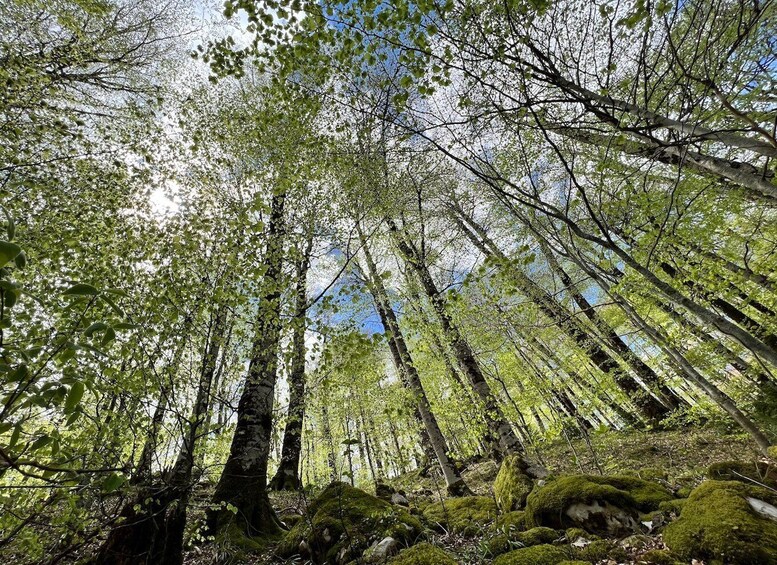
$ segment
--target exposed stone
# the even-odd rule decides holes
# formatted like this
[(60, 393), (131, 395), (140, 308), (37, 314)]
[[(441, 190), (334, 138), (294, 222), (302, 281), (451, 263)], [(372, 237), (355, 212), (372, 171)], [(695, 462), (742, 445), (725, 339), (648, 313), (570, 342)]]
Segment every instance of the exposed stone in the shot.
[(408, 507), (409, 505), (409, 500), (402, 494), (398, 492), (392, 494), (391, 499), (392, 504)]
[(366, 563), (381, 563), (385, 562), (387, 558), (396, 554), (400, 550), (400, 545), (398, 541), (392, 537), (387, 537), (382, 540), (372, 545), (364, 554), (363, 558)]

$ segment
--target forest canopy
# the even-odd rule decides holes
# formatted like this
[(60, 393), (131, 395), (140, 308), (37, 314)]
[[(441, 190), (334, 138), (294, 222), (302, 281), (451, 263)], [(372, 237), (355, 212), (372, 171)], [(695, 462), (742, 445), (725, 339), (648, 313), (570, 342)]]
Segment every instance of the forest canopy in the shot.
[(2, 0), (0, 12), (0, 554), (13, 563), (497, 563), (777, 563), (777, 179), (777, 5), (771, 0), (503, 0), (228, 0), (223, 4), (177, 0)]

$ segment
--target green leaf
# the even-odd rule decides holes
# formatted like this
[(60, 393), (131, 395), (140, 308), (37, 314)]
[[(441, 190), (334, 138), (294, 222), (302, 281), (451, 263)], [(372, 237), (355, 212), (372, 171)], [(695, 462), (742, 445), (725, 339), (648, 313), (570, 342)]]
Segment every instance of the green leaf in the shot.
[(25, 252), (21, 251), (14, 259), (16, 266), (20, 269), (24, 269), (27, 263), (27, 257)]
[(120, 316), (124, 316), (124, 311), (111, 299), (104, 295), (103, 296), (102, 294), (101, 299), (105, 302)]
[(53, 438), (51, 436), (44, 434), (35, 440), (32, 444), (30, 448), (33, 451), (43, 448), (51, 442)]
[(108, 327), (105, 332), (100, 346), (105, 346), (115, 340), (116, 336), (115, 330), (111, 327)]
[(22, 252), (22, 248), (17, 245), (7, 241), (0, 240), (0, 267), (3, 267), (16, 257), (20, 253)]
[(79, 283), (72, 286), (63, 293), (64, 295), (71, 296), (96, 296), (100, 293), (96, 288), (91, 285), (83, 283)]
[(110, 493), (118, 489), (126, 481), (126, 477), (119, 473), (111, 473), (105, 480), (103, 483), (102, 488), (105, 493)]
[(64, 407), (66, 412), (71, 411), (79, 404), (84, 394), (85, 388), (83, 382), (78, 381), (72, 385), (65, 401)]
[(103, 322), (93, 322), (89, 327), (84, 330), (83, 335), (86, 337), (91, 337), (95, 332), (104, 330), (108, 328), (107, 324)]
[(112, 325), (114, 326), (112, 327), (117, 330), (129, 330), (138, 328), (137, 324), (123, 322)]
[(16, 424), (13, 432), (9, 441), (8, 448), (13, 448), (18, 441), (21, 433), (21, 424)]

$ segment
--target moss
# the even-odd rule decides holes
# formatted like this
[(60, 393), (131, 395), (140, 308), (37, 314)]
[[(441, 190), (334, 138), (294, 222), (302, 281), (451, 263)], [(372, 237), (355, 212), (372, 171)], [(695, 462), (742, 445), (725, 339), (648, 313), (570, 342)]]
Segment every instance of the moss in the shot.
[(567, 541), (571, 543), (580, 538), (591, 539), (595, 539), (597, 536), (593, 536), (581, 528), (572, 527), (566, 530), (565, 534)]
[(480, 496), (465, 497), (448, 499), (441, 502), (430, 505), (424, 510), (424, 517), (429, 521), (449, 531), (465, 535), (472, 536), (479, 534), (497, 517), (497, 506), (492, 498)]
[(557, 565), (561, 562), (569, 558), (567, 551), (560, 547), (546, 544), (531, 547), (518, 549), (497, 557), (493, 565)]
[(531, 546), (551, 543), (560, 537), (555, 530), (545, 527), (536, 527), (526, 531), (516, 534), (514, 538), (524, 546)]
[(679, 498), (683, 499), (687, 499), (690, 495), (693, 490), (693, 488), (689, 486), (684, 486), (686, 487), (682, 487), (676, 491), (676, 496)]
[(658, 509), (660, 503), (674, 498), (671, 492), (664, 487), (653, 481), (619, 475), (621, 476), (597, 477), (592, 477), (592, 480), (608, 484), (616, 488), (627, 492), (634, 498), (637, 510), (644, 512)]
[(445, 551), (440, 548), (428, 543), (420, 543), (402, 551), (396, 556), (387, 561), (391, 565), (457, 565), (457, 562)]
[(750, 496), (774, 503), (774, 493), (735, 481), (706, 481), (695, 489), (683, 507), (679, 519), (667, 526), (664, 532), (664, 541), (670, 549), (684, 559), (701, 559), (709, 561), (722, 561), (726, 563), (756, 565), (777, 563), (777, 523), (757, 515), (745, 498)]
[(727, 481), (739, 481), (748, 484), (754, 484), (759, 483), (767, 486), (771, 488), (777, 488), (777, 469), (761, 461), (746, 462), (736, 461), (727, 461), (713, 464), (708, 467), (706, 475), (709, 479)]
[(683, 507), (687, 501), (687, 498), (683, 498), (681, 499), (676, 499), (668, 501), (665, 501), (659, 504), (659, 510), (665, 514), (672, 514), (679, 517)]
[(512, 531), (522, 531), (526, 529), (526, 516), (524, 511), (514, 511), (502, 515), (497, 518), (493, 528), (503, 532)]
[(343, 557), (357, 558), (372, 542), (391, 536), (405, 546), (412, 542), (424, 531), (421, 523), (403, 509), (344, 483), (334, 482), (327, 487), (309, 507), (307, 515), (287, 533), (277, 550), (280, 556), (288, 557), (300, 553), (300, 543), (304, 541), (314, 562), (325, 562), (344, 552)]
[(679, 563), (670, 551), (664, 550), (652, 550), (647, 552), (646, 552), (639, 557), (639, 562), (649, 565), (674, 565)]
[(506, 512), (522, 508), (525, 504), (526, 498), (531, 491), (534, 485), (533, 481), (524, 471), (525, 464), (518, 456), (510, 455), (505, 458), (502, 463), (500, 469), (494, 482), (493, 489), (497, 505), (501, 511)]
[(596, 540), (576, 551), (576, 557), (587, 562), (594, 563), (611, 558), (619, 562), (626, 560), (628, 557), (624, 549), (607, 540)]
[(482, 545), (482, 549), (487, 556), (492, 558), (503, 554), (514, 548), (511, 538), (506, 534), (498, 534), (485, 540)]
[(556, 565), (590, 565), (589, 562), (585, 561), (575, 560), (565, 560), (560, 562)]
[(767, 449), (767, 453), (770, 458), (776, 461), (777, 461), (777, 445), (772, 445)]
[(303, 516), (299, 514), (285, 514), (278, 517), (288, 528), (292, 528), (302, 520)]

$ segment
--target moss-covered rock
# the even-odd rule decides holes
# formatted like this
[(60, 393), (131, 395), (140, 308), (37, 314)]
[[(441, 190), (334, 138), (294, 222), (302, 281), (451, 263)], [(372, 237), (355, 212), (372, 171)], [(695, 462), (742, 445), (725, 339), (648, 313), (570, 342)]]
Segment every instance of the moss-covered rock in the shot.
[(427, 506), (423, 514), (424, 518), (433, 524), (438, 525), (446, 530), (465, 535), (473, 536), (483, 532), (486, 527), (496, 519), (497, 513), (497, 506), (491, 497), (478, 496), (452, 498)]
[(513, 455), (509, 455), (503, 461), (494, 483), (493, 488), (497, 505), (502, 512), (508, 512), (522, 508), (525, 504), (526, 498), (531, 491), (534, 485), (533, 481), (525, 472), (525, 464), (520, 457)]
[(773, 504), (777, 501), (773, 492), (734, 481), (705, 481), (691, 493), (681, 512), (679, 519), (667, 526), (664, 532), (664, 541), (671, 550), (683, 559), (700, 559), (714, 563), (761, 565), (777, 563), (777, 522), (759, 515), (748, 501), (748, 497)]
[(494, 565), (557, 565), (563, 561), (567, 560), (571, 557), (564, 548), (548, 544), (544, 544), (515, 550), (500, 556), (494, 561)]
[(565, 532), (566, 539), (569, 543), (573, 543), (579, 539), (591, 540), (598, 539), (598, 536), (593, 535), (581, 528), (568, 528)]
[(576, 558), (591, 563), (596, 563), (608, 559), (612, 559), (618, 562), (625, 561), (628, 557), (625, 550), (608, 540), (595, 540), (576, 551)]
[(687, 501), (687, 497), (682, 499), (676, 499), (668, 501), (661, 502), (659, 505), (659, 510), (663, 513), (669, 515), (679, 516), (681, 512), (683, 507)]
[(285, 514), (278, 516), (281, 521), (287, 528), (291, 529), (303, 519), (303, 516), (299, 514)]
[(707, 472), (707, 477), (712, 480), (731, 481), (739, 481), (748, 484), (754, 484), (759, 483), (767, 486), (771, 488), (777, 488), (777, 468), (762, 461), (745, 462), (737, 461), (727, 461), (713, 464), (708, 467)]
[(524, 546), (528, 547), (531, 546), (551, 543), (560, 537), (555, 529), (544, 527), (536, 527), (526, 531), (515, 534), (515, 539)]
[(639, 531), (638, 517), (640, 511), (656, 510), (660, 502), (672, 499), (672, 493), (660, 485), (631, 476), (611, 476), (571, 475), (556, 478), (547, 482), (544, 486), (535, 488), (527, 499), (526, 516), (527, 525), (532, 526), (542, 525), (554, 528), (580, 527), (590, 532), (617, 535), (630, 533)]
[(556, 565), (590, 565), (588, 561), (574, 560), (565, 560), (560, 562)]
[(498, 516), (493, 526), (493, 529), (505, 532), (508, 531), (522, 531), (526, 529), (526, 516), (524, 511), (514, 511)]
[(392, 537), (404, 546), (410, 545), (424, 531), (420, 521), (404, 510), (372, 495), (341, 482), (333, 482), (309, 506), (307, 515), (286, 534), (277, 551), (283, 558), (299, 554), (318, 563), (345, 563), (360, 556), (373, 542)]
[(457, 565), (457, 561), (444, 550), (428, 543), (420, 543), (402, 551), (387, 562), (391, 565)]

